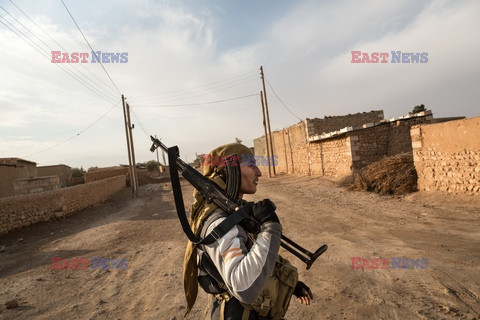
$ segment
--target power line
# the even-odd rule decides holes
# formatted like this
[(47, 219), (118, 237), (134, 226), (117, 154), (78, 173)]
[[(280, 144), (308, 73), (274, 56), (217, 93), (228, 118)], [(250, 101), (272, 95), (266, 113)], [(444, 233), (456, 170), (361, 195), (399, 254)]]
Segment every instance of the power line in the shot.
[[(5, 21), (4, 23), (1, 19), (0, 22), (19, 37), (33, 48), (38, 52), (45, 57), (50, 60), (50, 57), (44, 52), (41, 51), (43, 50), (26, 35), (14, 25), (1, 15), (0, 16)], [(98, 96), (103, 99), (110, 103), (111, 103), (113, 99), (107, 96), (94, 87), (90, 85), (85, 81), (60, 64), (54, 64), (58, 67), (65, 72), (74, 79)], [(10, 27), (11, 25), (15, 30)], [(9, 25), (5, 24), (8, 23)], [(14, 31), (17, 30), (18, 32)]]
[(216, 93), (233, 87), (237, 87), (246, 83), (251, 82), (257, 79), (256, 75), (254, 78), (244, 79), (233, 83), (220, 85), (206, 91), (199, 93), (195, 94), (191, 94), (192, 89), (188, 89), (178, 94), (171, 96), (167, 96), (161, 97), (157, 99), (153, 98), (139, 98), (133, 100), (137, 103), (140, 102), (143, 104), (156, 103), (161, 104), (169, 102), (178, 101), (200, 97), (209, 95), (211, 93)]
[[(74, 18), (65, 4), (63, 0), (61, 0), (62, 3), (70, 16), (75, 24), (82, 35), (84, 39), (90, 48), (92, 52), (93, 55), (95, 51), (88, 41), (84, 34), (77, 23)], [(121, 94), (120, 90), (118, 88), (107, 71), (99, 59), (99, 62), (102, 68), (119, 94)]]
[(217, 86), (221, 86), (231, 82), (246, 80), (243, 78), (252, 78), (250, 77), (258, 78), (258, 77), (254, 69), (245, 73), (241, 74), (225, 79), (219, 80), (212, 82), (199, 85), (198, 86), (180, 90), (178, 90), (163, 94), (146, 95), (138, 96), (131, 96), (128, 98), (143, 98), (156, 97), (160, 96), (160, 99), (165, 98), (169, 98), (184, 94), (186, 92), (198, 90), (206, 88), (213, 89), (217, 87)]
[(150, 106), (136, 106), (136, 108), (161, 108), (176, 107), (195, 106), (213, 104), (242, 99), (254, 96), (258, 96), (258, 92), (254, 94), (246, 95), (238, 97), (236, 97), (228, 99), (218, 100), (206, 102), (197, 103), (179, 104), (160, 105)]
[(149, 139), (150, 137), (150, 133), (149, 135), (147, 131), (141, 123), (139, 119), (136, 115), (133, 110), (130, 110), (133, 115), (137, 121), (140, 126), (143, 130), (145, 134)]
[[(65, 52), (69, 52), (61, 45), (47, 32), (40, 26), (24, 11), (16, 4), (11, 0), (9, 0), (17, 9), (18, 10), (24, 15), (40, 30), (52, 41)], [(113, 90), (112, 88), (108, 86), (105, 82), (96, 75), (94, 74), (87, 68), (81, 64), (80, 63), (80, 67), (87, 71), (89, 73), (94, 77), (108, 90)], [(34, 33), (30, 31), (32, 34)]]
[(28, 158), (35, 155), (39, 154), (54, 148), (71, 140), (88, 130), (102, 119), (116, 107), (117, 107), (120, 102), (119, 100), (117, 103), (116, 103), (108, 110), (93, 122), (89, 125), (74, 135), (62, 141), (44, 149), (34, 153), (25, 156), (22, 158)]
[(266, 81), (268, 85), (276, 97), (287, 110), (295, 117), (300, 121), (302, 121), (303, 120), (299, 117), (292, 111), (288, 107), (277, 94), (269, 82), (268, 79), (265, 78)]

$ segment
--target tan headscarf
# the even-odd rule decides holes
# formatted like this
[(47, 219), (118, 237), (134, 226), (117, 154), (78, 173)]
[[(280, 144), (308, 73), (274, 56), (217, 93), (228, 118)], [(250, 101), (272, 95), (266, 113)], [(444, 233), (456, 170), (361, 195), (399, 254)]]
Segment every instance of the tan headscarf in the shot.
[[(219, 175), (224, 169), (223, 163), (216, 163), (215, 159), (221, 159), (222, 156), (228, 156), (233, 154), (237, 154), (240, 162), (248, 157), (241, 155), (249, 155), (253, 157), (252, 151), (247, 147), (238, 143), (233, 143), (222, 145), (211, 151), (204, 167), (204, 171), (203, 175), (217, 184), (221, 188), (225, 191), (225, 183)], [(183, 274), (184, 282), (184, 289), (187, 302), (187, 307), (185, 316), (190, 312), (196, 300), (198, 292), (198, 282), (197, 278), (198, 274), (197, 255), (196, 245), (188, 241), (185, 253)], [(190, 225), (194, 234), (198, 237), (200, 233), (203, 222), (218, 206), (213, 203), (207, 203), (201, 194), (195, 189), (193, 195), (195, 199), (191, 209), (190, 221)]]

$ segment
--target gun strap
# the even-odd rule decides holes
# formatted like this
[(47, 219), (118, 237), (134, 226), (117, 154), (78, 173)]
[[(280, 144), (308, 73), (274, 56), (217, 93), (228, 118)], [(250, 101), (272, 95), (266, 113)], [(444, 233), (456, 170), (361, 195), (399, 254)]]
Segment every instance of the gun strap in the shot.
[(213, 243), (226, 234), (231, 229), (248, 216), (245, 210), (239, 209), (228, 215), (226, 219), (213, 229), (212, 232), (203, 239), (197, 238), (191, 229), (186, 214), (181, 188), (176, 161), (178, 157), (178, 147), (168, 148), (168, 155), (171, 183), (178, 217), (180, 221), (183, 230), (189, 240), (195, 244), (203, 244), (208, 245)]
[(226, 217), (226, 219), (224, 220), (209, 233), (204, 239), (200, 241), (200, 244), (208, 245), (213, 243), (222, 237), (236, 225), (238, 224), (248, 216), (245, 210), (239, 209)]
[(197, 244), (202, 240), (197, 238), (191, 229), (186, 215), (181, 187), (179, 179), (177, 165), (176, 163), (178, 155), (178, 149), (175, 145), (175, 147), (168, 148), (168, 153), (169, 167), (171, 182), (177, 214), (184, 232), (188, 238), (192, 243)]

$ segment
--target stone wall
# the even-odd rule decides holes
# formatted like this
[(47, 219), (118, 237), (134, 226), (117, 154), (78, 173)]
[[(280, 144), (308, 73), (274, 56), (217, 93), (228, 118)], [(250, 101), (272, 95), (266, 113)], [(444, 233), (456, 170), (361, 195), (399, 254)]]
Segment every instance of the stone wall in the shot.
[(57, 218), (74, 213), (105, 200), (125, 186), (126, 179), (124, 175), (120, 175), (103, 180), (71, 187), (41, 193), (4, 198), (0, 199), (0, 234), (37, 223), (48, 221), (53, 218)]
[(476, 194), (480, 194), (480, 117), (468, 119), (452, 121), (444, 123), (425, 125), (420, 125), (412, 127), (411, 132), (414, 161), (418, 176), (418, 184), (419, 190), (437, 190), (451, 192), (459, 192)]

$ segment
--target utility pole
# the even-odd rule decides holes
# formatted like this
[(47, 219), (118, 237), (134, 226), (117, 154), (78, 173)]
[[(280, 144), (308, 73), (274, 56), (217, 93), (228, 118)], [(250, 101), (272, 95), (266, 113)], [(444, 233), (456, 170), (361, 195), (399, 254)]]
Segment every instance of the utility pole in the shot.
[[(261, 76), (263, 87), (263, 93), (265, 104), (266, 113), (266, 117), (268, 129), (270, 144), (272, 158), (268, 160), (273, 162), (273, 160), (274, 153), (273, 146), (272, 137), (270, 125), (269, 115), (267, 98), (265, 86), (265, 81), (264, 77), (263, 66), (260, 66)], [(276, 173), (276, 170), (274, 164), (273, 166), (273, 174), (275, 177)]]
[(132, 191), (132, 196), (138, 196), (138, 188), (136, 172), (135, 161), (134, 150), (133, 146), (132, 133), (131, 131), (132, 127), (130, 123), (130, 115), (128, 103), (125, 103), (124, 95), (122, 95), (122, 100), (124, 119), (126, 135), (127, 146), (129, 162), (129, 167), (130, 183)]
[(132, 130), (133, 126), (131, 125), (130, 114), (129, 104), (127, 103), (126, 102), (127, 119), (128, 123), (129, 133), (131, 152), (131, 156), (133, 165), (133, 170), (134, 190), (134, 195), (138, 197), (138, 178), (136, 169), (135, 152), (134, 153), (133, 137)]
[[(267, 151), (267, 155), (269, 159), (270, 159), (270, 152), (268, 139), (267, 134), (267, 130), (265, 114), (265, 109), (263, 97), (263, 91), (260, 91), (261, 104), (262, 106), (263, 123), (265, 135), (265, 139)], [(272, 177), (271, 170), (270, 160), (268, 162), (268, 168), (269, 178), (271, 178)]]
[(133, 169), (131, 159), (131, 151), (130, 144), (129, 131), (129, 127), (127, 119), (127, 112), (124, 95), (122, 93), (122, 102), (123, 108), (124, 120), (126, 136), (128, 155), (129, 165), (129, 169), (130, 183), (132, 191), (132, 194), (134, 194), (134, 190), (133, 175)]
[[(156, 153), (157, 161), (157, 165), (160, 164), (159, 159), (158, 148), (156, 148)], [(156, 140), (157, 139), (157, 135), (155, 135)]]

